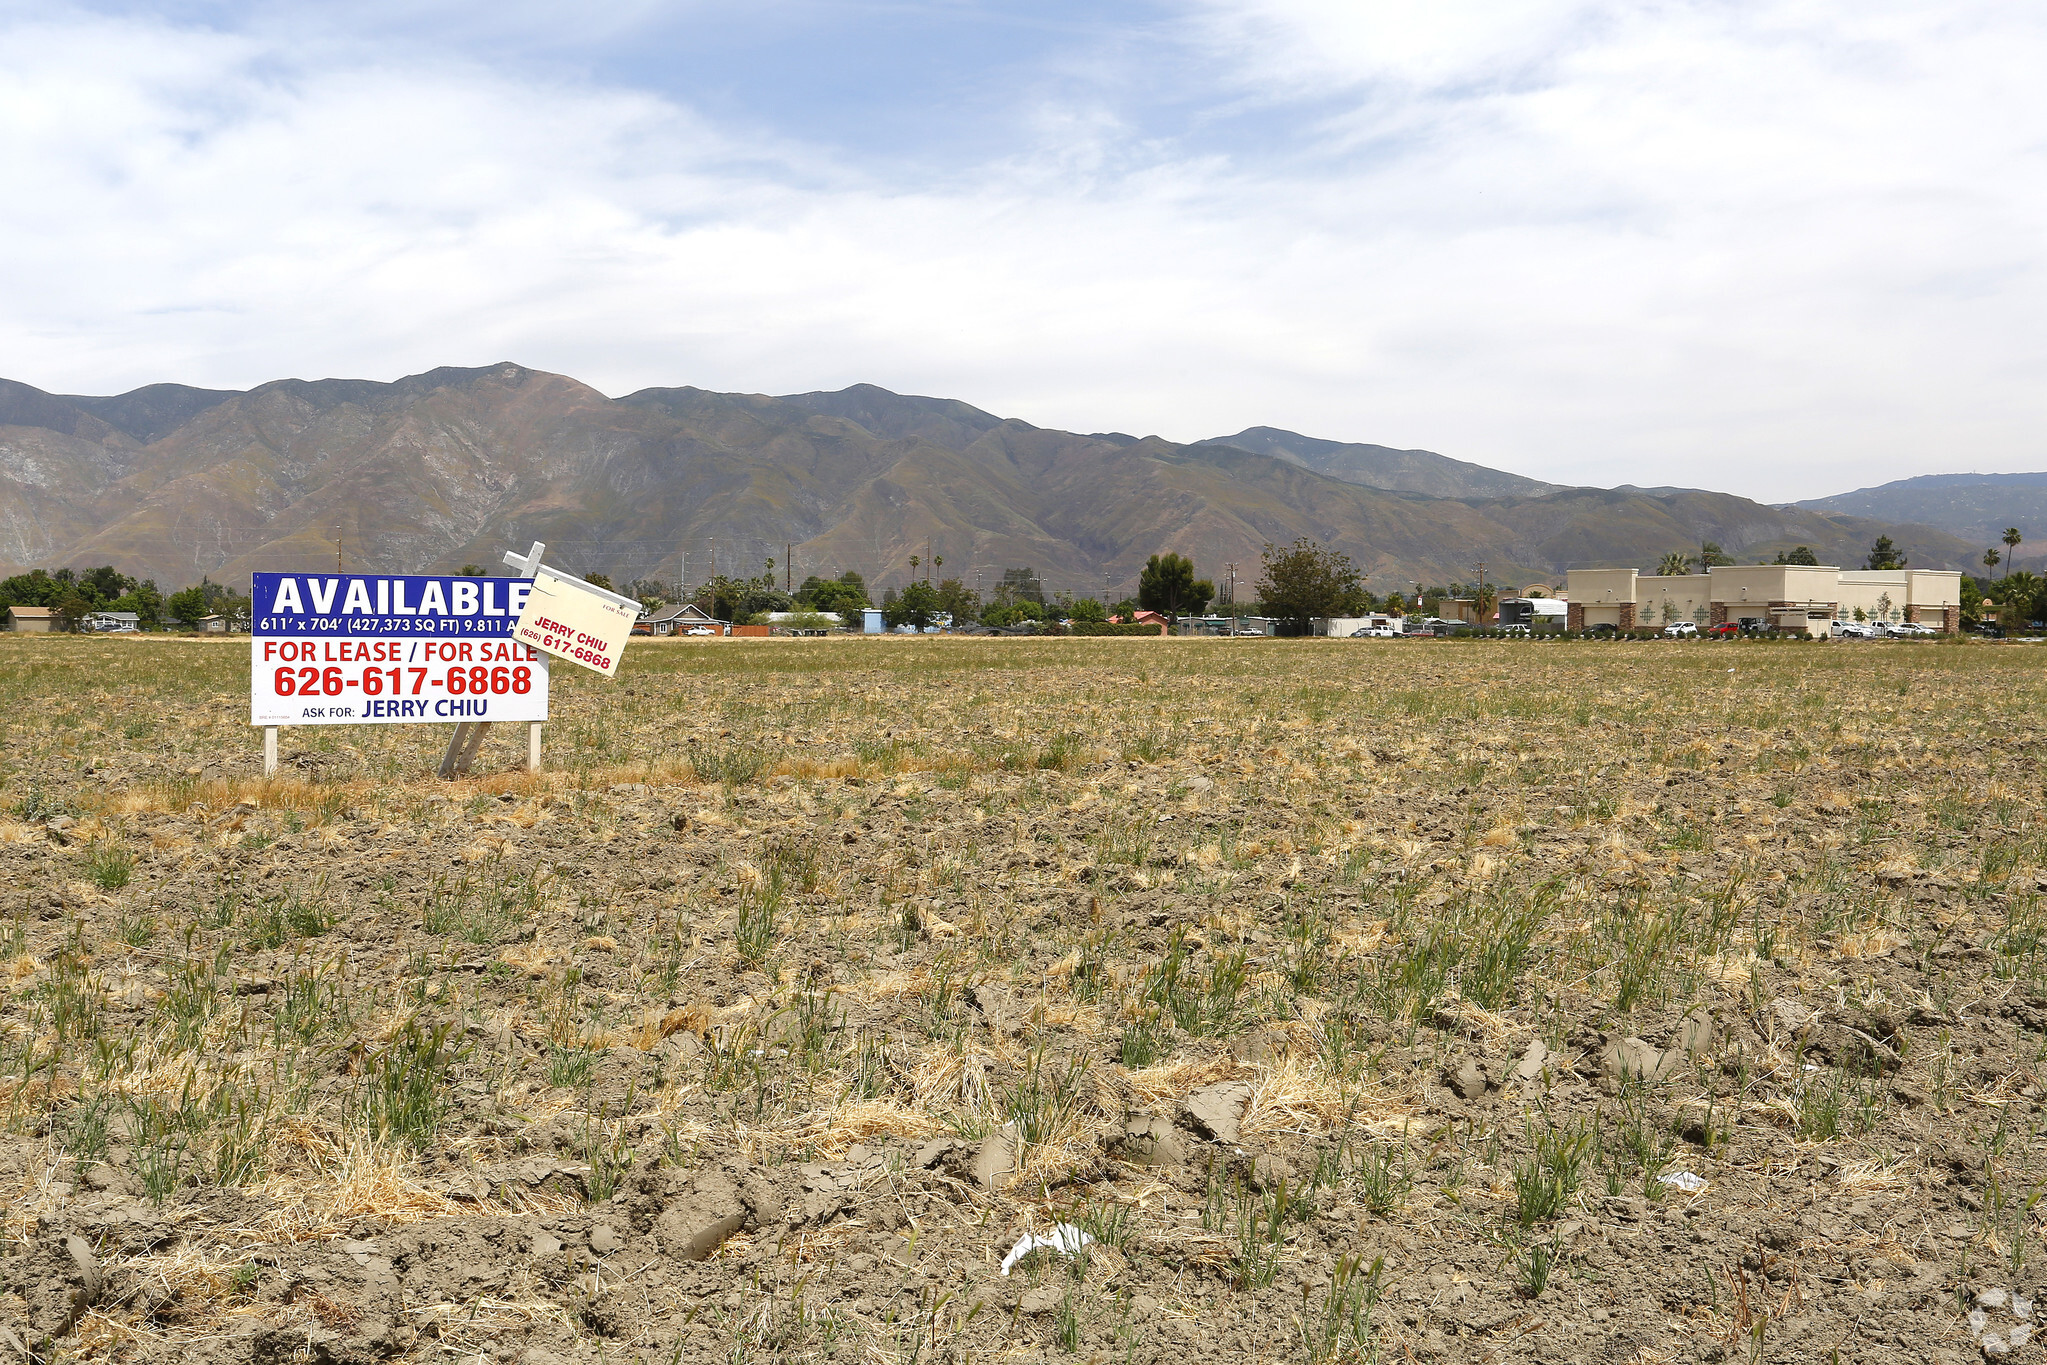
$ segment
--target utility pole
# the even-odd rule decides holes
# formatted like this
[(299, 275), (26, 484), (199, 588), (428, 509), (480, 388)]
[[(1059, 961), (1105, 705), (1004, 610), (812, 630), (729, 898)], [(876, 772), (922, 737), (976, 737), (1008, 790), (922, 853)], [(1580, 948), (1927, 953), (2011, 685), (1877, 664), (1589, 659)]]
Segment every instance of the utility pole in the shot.
[(337, 574), (343, 571), (342, 547), (343, 523), (337, 522)]
[(785, 542), (785, 591), (791, 591), (793, 579), (793, 561), (790, 555), (794, 544)]
[(1484, 627), (1483, 612), (1486, 564), (1481, 560), (1477, 565), (1478, 577), (1478, 582), (1473, 604), (1475, 614), (1479, 618), (1474, 624), (1482, 628)]

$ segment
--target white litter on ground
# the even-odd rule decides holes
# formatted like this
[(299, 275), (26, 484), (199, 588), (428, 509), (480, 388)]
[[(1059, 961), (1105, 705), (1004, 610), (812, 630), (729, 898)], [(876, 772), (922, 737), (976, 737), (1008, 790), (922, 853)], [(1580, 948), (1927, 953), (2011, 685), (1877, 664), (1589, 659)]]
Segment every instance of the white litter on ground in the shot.
[(1077, 1255), (1082, 1248), (1096, 1239), (1073, 1224), (1061, 1223), (1056, 1225), (1048, 1235), (1027, 1234), (1019, 1240), (1005, 1256), (1001, 1264), (1001, 1275), (1008, 1276), (1015, 1265), (1035, 1250), (1050, 1249), (1065, 1255)]
[[(1992, 1358), (2002, 1357), (2027, 1346), (2036, 1329), (2026, 1319), (2030, 1318), (2033, 1306), (2031, 1299), (1998, 1287), (1987, 1287), (1974, 1295), (1975, 1306), (1966, 1317), (1971, 1336), (1976, 1339), (1985, 1356)], [(2008, 1303), (2011, 1316), (2019, 1320), (2016, 1325), (2001, 1331), (1990, 1330), (1992, 1315), (2006, 1308)]]
[(1687, 1193), (1694, 1193), (1705, 1188), (1709, 1182), (1704, 1178), (1688, 1171), (1659, 1176), (1660, 1183), (1672, 1186)]

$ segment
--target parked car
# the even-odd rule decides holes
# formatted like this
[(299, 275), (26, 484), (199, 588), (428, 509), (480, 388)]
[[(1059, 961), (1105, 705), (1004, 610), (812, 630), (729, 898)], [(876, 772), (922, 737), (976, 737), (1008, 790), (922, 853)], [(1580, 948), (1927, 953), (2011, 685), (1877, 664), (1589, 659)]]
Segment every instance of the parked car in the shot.
[(1350, 638), (1395, 638), (1399, 633), (1389, 626), (1381, 625), (1362, 627), (1352, 632)]
[(1741, 628), (1737, 622), (1724, 622), (1710, 627), (1703, 634), (1710, 638), (1730, 638), (1741, 634)]
[(1894, 637), (1918, 637), (1938, 635), (1940, 632), (1932, 626), (1914, 622), (1903, 622), (1890, 625), (1887, 632)]
[(1968, 627), (1969, 632), (1992, 638), (2003, 638), (2005, 634), (2003, 627), (1997, 622), (1979, 620)]
[(1866, 623), (1842, 619), (1832, 622), (1832, 634), (1837, 638), (1872, 638), (1876, 632), (1874, 628)]
[(697, 625), (687, 629), (686, 634), (692, 636), (711, 636), (719, 633), (710, 627), (701, 625)]
[(1680, 621), (1666, 625), (1663, 629), (1663, 635), (1670, 638), (1685, 638), (1696, 637), (1699, 633), (1696, 623), (1685, 621)]

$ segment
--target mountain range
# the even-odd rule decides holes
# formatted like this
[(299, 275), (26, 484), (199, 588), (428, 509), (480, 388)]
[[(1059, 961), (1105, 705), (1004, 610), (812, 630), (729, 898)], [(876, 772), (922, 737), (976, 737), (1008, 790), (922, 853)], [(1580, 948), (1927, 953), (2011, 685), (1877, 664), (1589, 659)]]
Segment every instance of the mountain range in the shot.
[(1858, 564), (1877, 535), (1890, 534), (1918, 566), (1964, 567), (1981, 554), (1976, 542), (1894, 517), (1780, 506), (1702, 490), (1566, 488), (1427, 452), (1324, 441), (1264, 426), (1200, 442), (1043, 429), (953, 400), (899, 395), (871, 385), (776, 397), (657, 387), (613, 399), (569, 377), (507, 364), (440, 369), (390, 382), (279, 379), (242, 392), (157, 384), (112, 397), (62, 395), (0, 380), (0, 568), (108, 564), (169, 589), (207, 576), (241, 586), (256, 569), (450, 570), (471, 562), (496, 568), (501, 550), (546, 541), (549, 561), (574, 571), (695, 583), (713, 571), (793, 578), (857, 568), (876, 588), (908, 580), (910, 556), (944, 561), (938, 574), (991, 588), (1005, 569), (1030, 566), (1050, 593), (1126, 595), (1149, 554), (1177, 550), (1217, 581), (1255, 582), (1261, 546), (1307, 537), (1350, 554), (1376, 590), (1450, 581), (1550, 582), (1571, 566), (1654, 565), (1663, 554), (1712, 540), (1746, 561), (1805, 544), (1825, 563)]
[[(1921, 476), (1800, 503), (1796, 506), (1832, 514), (1919, 523), (1947, 532), (1979, 548), (1976, 571), (1981, 572), (1980, 549), (1994, 547), (2013, 562), (2006, 567), (2047, 558), (2047, 473), (1978, 474), (1968, 473)], [(2023, 539), (2016, 555), (2007, 555), (2001, 539), (2007, 528), (2017, 527)]]
[(1263, 454), (1350, 482), (1387, 490), (1413, 492), (1448, 498), (1497, 498), (1540, 495), (1556, 491), (1560, 486), (1421, 450), (1404, 450), (1370, 444), (1344, 443), (1308, 437), (1279, 428), (1252, 427), (1235, 435), (1198, 441), (1196, 445), (1232, 447)]

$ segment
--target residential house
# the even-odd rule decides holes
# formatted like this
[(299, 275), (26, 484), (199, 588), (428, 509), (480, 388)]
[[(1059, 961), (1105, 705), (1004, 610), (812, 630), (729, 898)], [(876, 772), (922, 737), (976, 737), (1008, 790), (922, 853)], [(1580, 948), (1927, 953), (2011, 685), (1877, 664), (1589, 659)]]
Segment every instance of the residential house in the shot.
[(720, 635), (729, 633), (729, 623), (719, 620), (693, 603), (665, 607), (648, 617), (642, 617), (643, 623), (651, 626), (653, 635), (664, 636), (689, 634), (693, 630)]

